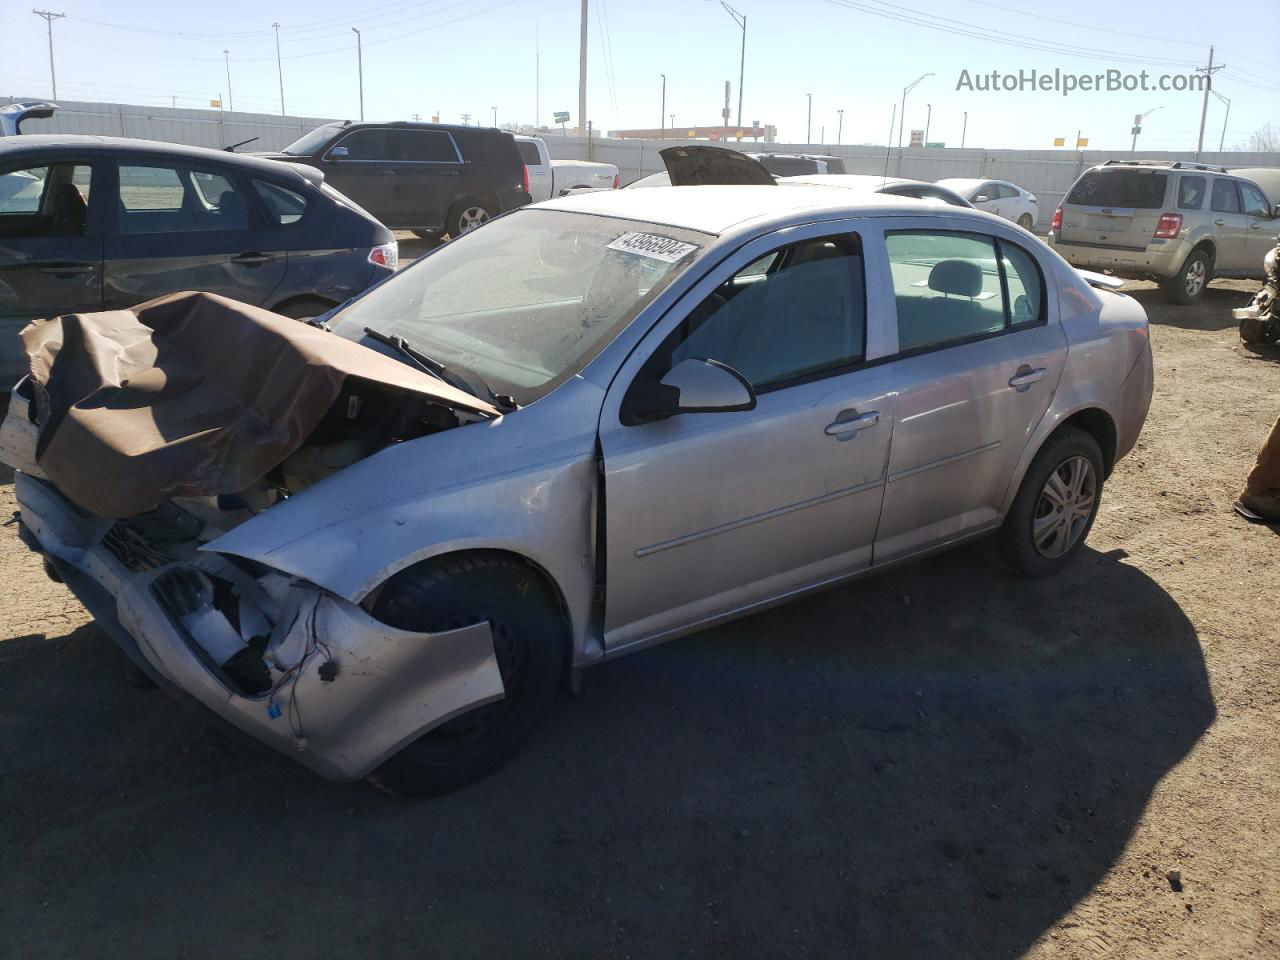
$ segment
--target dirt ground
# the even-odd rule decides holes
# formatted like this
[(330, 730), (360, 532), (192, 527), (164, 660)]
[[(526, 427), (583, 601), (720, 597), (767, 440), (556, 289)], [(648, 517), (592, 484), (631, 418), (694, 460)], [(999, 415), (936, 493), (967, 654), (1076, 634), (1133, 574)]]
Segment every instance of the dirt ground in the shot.
[[(402, 802), (362, 785), (330, 786), (284, 758), (237, 742), (159, 694), (127, 686), (120, 656), (7, 527), (0, 541), (0, 956), (19, 958), (517, 957), (1224, 958), (1280, 958), (1280, 572), (1277, 531), (1237, 520), (1227, 507), (1280, 405), (1280, 354), (1243, 351), (1229, 314), (1256, 284), (1212, 288), (1199, 308), (1170, 308), (1149, 284), (1131, 285), (1152, 316), (1157, 376), (1155, 401), (1140, 445), (1111, 478), (1089, 547), (1064, 576), (1029, 584), (1000, 573), (977, 545), (591, 670), (578, 697), (565, 696), (520, 758), (482, 784), (431, 802)], [(0, 484), (0, 517), (12, 513), (12, 484)]]

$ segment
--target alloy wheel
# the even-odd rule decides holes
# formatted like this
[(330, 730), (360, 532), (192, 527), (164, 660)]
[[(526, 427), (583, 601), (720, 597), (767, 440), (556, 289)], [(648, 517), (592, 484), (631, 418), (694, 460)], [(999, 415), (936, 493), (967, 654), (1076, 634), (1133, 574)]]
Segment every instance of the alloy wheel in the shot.
[(465, 233), (481, 225), (490, 219), (490, 215), (483, 207), (477, 206), (472, 206), (465, 209), (458, 220), (461, 227), (461, 232)]
[(1197, 257), (1188, 266), (1184, 279), (1184, 287), (1188, 296), (1193, 297), (1197, 296), (1205, 286), (1207, 279), (1207, 268), (1205, 262), (1202, 258)]
[(1055, 559), (1062, 556), (1079, 542), (1085, 531), (1092, 515), (1097, 495), (1097, 480), (1092, 463), (1084, 456), (1072, 456), (1051, 472), (1039, 496), (1032, 523), (1032, 538), (1037, 552), (1049, 559)]

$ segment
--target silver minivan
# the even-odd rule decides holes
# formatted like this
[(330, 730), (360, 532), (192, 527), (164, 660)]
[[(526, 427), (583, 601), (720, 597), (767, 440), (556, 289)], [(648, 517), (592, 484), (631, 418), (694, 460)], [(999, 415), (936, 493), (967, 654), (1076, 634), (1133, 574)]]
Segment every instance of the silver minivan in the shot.
[(1173, 301), (1187, 305), (1201, 297), (1209, 281), (1216, 277), (1263, 279), (1263, 259), (1280, 231), (1280, 205), (1252, 181), (1214, 165), (1187, 162), (1109, 161), (1087, 171), (1077, 180), (1054, 215), (1048, 241), (1072, 266), (1109, 272), (1123, 278), (1156, 280)]

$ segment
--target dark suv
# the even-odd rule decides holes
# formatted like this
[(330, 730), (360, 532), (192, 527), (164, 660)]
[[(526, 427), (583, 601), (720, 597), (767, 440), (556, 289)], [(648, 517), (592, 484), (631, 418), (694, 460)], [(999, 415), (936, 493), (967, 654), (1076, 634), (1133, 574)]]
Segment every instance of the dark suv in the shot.
[(212, 292), (298, 318), (321, 314), (392, 274), (399, 250), (390, 231), (325, 183), (315, 170), (215, 150), (149, 141), (66, 135), (25, 135), (0, 138), (0, 394), (7, 392), (26, 366), (17, 332), (34, 319), (69, 313), (125, 308), (161, 295), (188, 290)]
[(326, 182), (345, 193), (392, 229), (410, 230), (427, 239), (445, 233), (455, 237), (501, 213), (530, 202), (528, 173), (512, 135), (492, 128), (413, 123), (355, 123), (349, 122), (323, 124), (277, 153), (258, 155), (315, 166), (324, 173)]

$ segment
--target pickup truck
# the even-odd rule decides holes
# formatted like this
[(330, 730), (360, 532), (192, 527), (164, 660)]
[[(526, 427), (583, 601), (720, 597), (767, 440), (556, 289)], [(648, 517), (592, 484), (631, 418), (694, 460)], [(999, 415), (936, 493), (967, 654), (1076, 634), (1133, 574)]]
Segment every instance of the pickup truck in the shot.
[(533, 203), (586, 190), (616, 189), (619, 185), (619, 170), (614, 164), (572, 160), (551, 160), (545, 141), (540, 138), (516, 135), (515, 139), (529, 174), (529, 190)]

